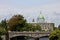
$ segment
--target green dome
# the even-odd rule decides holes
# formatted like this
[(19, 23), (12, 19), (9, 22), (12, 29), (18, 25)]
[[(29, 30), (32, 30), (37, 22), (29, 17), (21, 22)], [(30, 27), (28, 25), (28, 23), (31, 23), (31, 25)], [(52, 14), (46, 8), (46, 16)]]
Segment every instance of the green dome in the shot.
[(38, 17), (37, 18), (37, 22), (40, 23), (44, 23), (45, 21), (45, 20), (44, 16), (40, 13)]
[(44, 17), (40, 12), (40, 16), (39, 14), (38, 19), (44, 19)]

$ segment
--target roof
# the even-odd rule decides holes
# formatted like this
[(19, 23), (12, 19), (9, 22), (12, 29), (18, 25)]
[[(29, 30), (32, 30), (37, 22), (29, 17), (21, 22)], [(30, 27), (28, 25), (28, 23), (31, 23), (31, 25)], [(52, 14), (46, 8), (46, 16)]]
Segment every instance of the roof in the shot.
[(40, 13), (37, 18), (40, 19), (44, 19), (44, 16)]

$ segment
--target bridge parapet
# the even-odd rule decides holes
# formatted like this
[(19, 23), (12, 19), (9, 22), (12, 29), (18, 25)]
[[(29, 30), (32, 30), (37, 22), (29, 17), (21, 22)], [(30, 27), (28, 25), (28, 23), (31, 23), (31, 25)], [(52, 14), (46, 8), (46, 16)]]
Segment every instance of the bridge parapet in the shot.
[(9, 32), (9, 36), (10, 38), (18, 36), (25, 36), (36, 37), (48, 36), (51, 32)]

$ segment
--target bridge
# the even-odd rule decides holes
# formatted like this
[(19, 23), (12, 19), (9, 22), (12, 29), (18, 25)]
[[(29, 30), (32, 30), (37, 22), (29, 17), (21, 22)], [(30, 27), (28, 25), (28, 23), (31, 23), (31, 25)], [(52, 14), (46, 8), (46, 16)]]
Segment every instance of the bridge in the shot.
[[(47, 36), (52, 32), (16, 32), (12, 31), (14, 32), (9, 32), (9, 39), (10, 40), (10, 38), (16, 37), (19, 36), (27, 36), (35, 38), (39, 38), (42, 37)], [(2, 39), (5, 40), (5, 36), (2, 36)]]

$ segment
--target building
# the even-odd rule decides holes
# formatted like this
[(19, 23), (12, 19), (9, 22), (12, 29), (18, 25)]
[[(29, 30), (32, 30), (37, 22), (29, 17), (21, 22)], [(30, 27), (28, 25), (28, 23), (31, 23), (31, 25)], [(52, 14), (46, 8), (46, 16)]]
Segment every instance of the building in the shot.
[(30, 24), (36, 25), (39, 25), (43, 31), (53, 31), (54, 23), (48, 22), (45, 21), (45, 17), (40, 13), (38, 17), (37, 18), (37, 22), (32, 21), (34, 22)]

